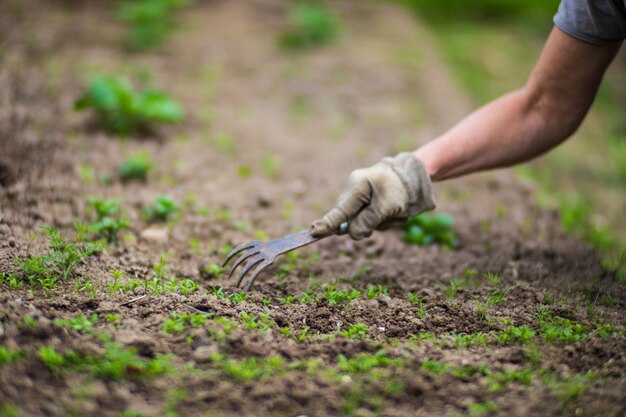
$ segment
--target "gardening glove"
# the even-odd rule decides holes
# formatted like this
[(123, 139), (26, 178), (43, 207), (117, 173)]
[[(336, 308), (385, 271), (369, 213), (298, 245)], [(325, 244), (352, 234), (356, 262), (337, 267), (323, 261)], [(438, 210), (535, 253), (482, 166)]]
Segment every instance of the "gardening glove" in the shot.
[(327, 213), (323, 218), (312, 223), (311, 234), (316, 237), (325, 235), (339, 228), (341, 223), (349, 221), (348, 232), (351, 238), (358, 240), (370, 236), (375, 229), (386, 223), (407, 218), (435, 208), (435, 202), (430, 178), (422, 162), (411, 153), (401, 153), (397, 156), (383, 158), (380, 162), (368, 168), (353, 171), (349, 177), (347, 187), (337, 200), (336, 207)]

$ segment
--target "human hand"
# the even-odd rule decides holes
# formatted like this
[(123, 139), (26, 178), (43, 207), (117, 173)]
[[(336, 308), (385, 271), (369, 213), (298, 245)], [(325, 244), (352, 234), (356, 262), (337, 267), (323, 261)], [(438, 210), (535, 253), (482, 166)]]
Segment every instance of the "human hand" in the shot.
[(378, 163), (368, 168), (355, 170), (350, 174), (347, 187), (337, 200), (336, 207), (331, 210), (322, 218), (312, 223), (310, 232), (314, 236), (322, 236), (336, 230), (342, 222), (349, 221), (348, 233), (353, 239), (358, 240), (370, 236), (375, 229), (388, 222), (403, 219), (435, 208), (435, 204), (431, 181), (422, 162), (413, 153), (402, 153), (396, 156), (384, 158)]

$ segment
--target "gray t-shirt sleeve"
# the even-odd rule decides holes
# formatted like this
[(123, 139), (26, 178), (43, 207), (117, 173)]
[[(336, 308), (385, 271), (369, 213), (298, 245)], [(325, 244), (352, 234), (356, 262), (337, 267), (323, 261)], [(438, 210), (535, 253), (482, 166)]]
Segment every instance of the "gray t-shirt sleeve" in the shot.
[(554, 22), (557, 27), (574, 37), (584, 41), (596, 44), (600, 44), (623, 40), (626, 36), (626, 15), (625, 6), (626, 0), (562, 0), (557, 13), (554, 17)]

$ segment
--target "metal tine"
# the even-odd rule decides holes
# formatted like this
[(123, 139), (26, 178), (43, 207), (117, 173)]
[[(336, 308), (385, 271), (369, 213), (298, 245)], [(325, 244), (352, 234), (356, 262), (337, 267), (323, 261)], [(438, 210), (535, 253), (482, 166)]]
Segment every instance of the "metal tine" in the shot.
[(256, 268), (252, 274), (247, 280), (246, 284), (243, 291), (247, 292), (249, 291), (259, 273), (272, 264), (274, 262), (264, 262), (260, 264), (256, 267)]
[(222, 267), (225, 267), (232, 258), (236, 256), (239, 252), (255, 247), (259, 242), (257, 241), (253, 241), (251, 242), (247, 242), (238, 246), (229, 253), (226, 258), (222, 264)]
[(235, 270), (247, 259), (254, 256), (259, 254), (260, 253), (257, 249), (253, 249), (243, 253), (241, 257), (239, 257), (235, 263), (233, 265), (230, 271), (228, 278), (229, 279), (231, 278)]
[(241, 271), (239, 276), (237, 282), (236, 286), (239, 287), (244, 277), (250, 270), (252, 268), (265, 260), (262, 256), (258, 256), (248, 261)]

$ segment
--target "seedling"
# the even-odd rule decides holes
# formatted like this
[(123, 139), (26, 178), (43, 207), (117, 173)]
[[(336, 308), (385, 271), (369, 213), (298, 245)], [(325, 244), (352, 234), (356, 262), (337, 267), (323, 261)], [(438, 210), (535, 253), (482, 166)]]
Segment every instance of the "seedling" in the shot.
[(18, 274), (20, 278), (31, 286), (38, 285), (45, 289), (51, 289), (57, 286), (59, 280), (66, 280), (72, 273), (77, 265), (81, 263), (85, 258), (101, 251), (103, 246), (97, 242), (80, 246), (70, 241), (56, 230), (47, 226), (42, 231), (47, 235), (50, 249), (45, 255), (32, 255), (27, 258), (18, 259)]
[(94, 312), (89, 318), (83, 314), (71, 319), (65, 319), (55, 318), (54, 323), (60, 326), (68, 327), (79, 332), (84, 333), (91, 333), (93, 330), (93, 326), (97, 323), (98, 319), (98, 315)]
[(213, 361), (218, 364), (226, 375), (239, 381), (258, 380), (265, 380), (282, 370), (284, 367), (283, 359), (280, 357), (258, 358), (252, 357), (245, 358), (238, 362), (230, 359), (226, 359), (221, 355), (214, 355)]
[(342, 373), (352, 375), (371, 372), (370, 371), (375, 368), (394, 367), (399, 367), (403, 366), (403, 361), (400, 359), (388, 357), (385, 350), (379, 350), (374, 354), (362, 353), (356, 355), (348, 360), (344, 355), (340, 354), (338, 357), (338, 368)]
[(165, 318), (164, 323), (164, 331), (171, 334), (178, 334), (183, 333), (186, 328), (190, 327), (195, 328), (203, 325), (209, 320), (209, 315), (205, 314), (183, 313), (173, 312), (169, 318)]
[(557, 316), (549, 309), (544, 307), (539, 307), (537, 310), (538, 314), (537, 321), (543, 338), (549, 341), (557, 341), (571, 343), (585, 339), (589, 336), (587, 333), (588, 327), (575, 322), (575, 321)]
[(124, 181), (146, 181), (149, 170), (155, 165), (150, 158), (150, 154), (146, 151), (141, 152), (138, 152), (132, 155), (122, 162), (118, 168), (119, 177)]
[(203, 268), (203, 271), (207, 274), (209, 278), (214, 278), (223, 279), (224, 269), (221, 265), (215, 263), (211, 263)]
[(403, 226), (404, 230), (402, 237), (406, 242), (422, 246), (433, 244), (440, 244), (447, 248), (455, 248), (458, 244), (458, 240), (453, 231), (454, 218), (449, 214), (442, 213), (436, 214), (424, 213), (417, 216), (410, 217)]
[(289, 50), (303, 50), (330, 44), (336, 39), (339, 29), (339, 22), (335, 15), (329, 10), (321, 4), (310, 1), (299, 1), (293, 8), (290, 15), (290, 29), (283, 34), (280, 39), (280, 44), (285, 48)]
[(77, 229), (81, 235), (89, 234), (97, 238), (102, 238), (108, 243), (113, 243), (118, 241), (118, 232), (123, 229), (129, 226), (128, 220), (119, 217), (121, 211), (120, 206), (120, 201), (115, 199), (101, 200), (89, 197), (87, 202), (93, 209), (97, 217), (95, 222), (88, 224), (77, 224)]
[(119, 135), (128, 135), (136, 132), (149, 130), (152, 125), (157, 122), (172, 123), (182, 120), (183, 116), (182, 107), (162, 91), (151, 89), (136, 91), (126, 79), (108, 76), (93, 76), (87, 88), (87, 92), (75, 102), (75, 110), (93, 109), (101, 125), (109, 132)]
[(175, 25), (173, 14), (176, 9), (189, 4), (194, 0), (123, 0), (118, 4), (117, 11), (118, 18), (128, 26), (126, 40), (129, 46), (136, 50), (145, 50), (152, 49), (161, 45), (172, 30)]
[(146, 218), (150, 220), (157, 220), (166, 222), (173, 219), (180, 209), (179, 205), (176, 202), (172, 197), (162, 194), (157, 196), (155, 202), (151, 205), (145, 208), (144, 213)]
[(268, 177), (274, 179), (278, 177), (279, 173), (280, 166), (278, 160), (274, 156), (268, 155), (264, 155), (261, 159), (261, 164), (262, 172)]
[(51, 346), (43, 346), (38, 350), (39, 357), (42, 362), (50, 371), (54, 372), (58, 372), (66, 363), (66, 359), (63, 354), (57, 352), (55, 348)]
[(18, 349), (11, 349), (4, 346), (0, 346), (0, 367), (5, 364), (10, 364), (16, 361), (25, 357), (25, 353)]
[(327, 289), (322, 293), (323, 297), (327, 299), (329, 304), (340, 304), (349, 303), (353, 299), (359, 298), (362, 294), (357, 290), (336, 290), (336, 285), (328, 285)]
[(426, 361), (422, 364), (422, 368), (427, 371), (435, 375), (440, 375), (447, 371), (450, 367), (448, 366), (450, 365), (442, 364), (438, 361), (434, 360), (428, 360), (430, 361)]
[(361, 323), (357, 323), (355, 324), (350, 324), (347, 330), (340, 332), (343, 336), (349, 339), (360, 339), (365, 337), (368, 329), (368, 325)]
[(22, 287), (23, 283), (23, 282), (19, 277), (17, 274), (11, 273), (6, 273), (2, 272), (4, 273), (0, 273), (0, 283), (2, 283), (6, 284), (9, 288), (14, 289), (18, 289)]
[(366, 288), (366, 295), (368, 299), (372, 299), (380, 297), (381, 295), (385, 295), (388, 296), (389, 294), (388, 289), (383, 286), (379, 283), (378, 285)]
[(454, 299), (456, 296), (458, 292), (458, 288), (462, 286), (462, 281), (457, 279), (454, 279), (450, 280), (445, 290), (445, 296), (450, 300)]
[(240, 315), (244, 325), (250, 330), (256, 330), (263, 333), (274, 326), (274, 322), (270, 317), (269, 313), (261, 313), (257, 316), (253, 314), (249, 314), (245, 312), (241, 312)]

